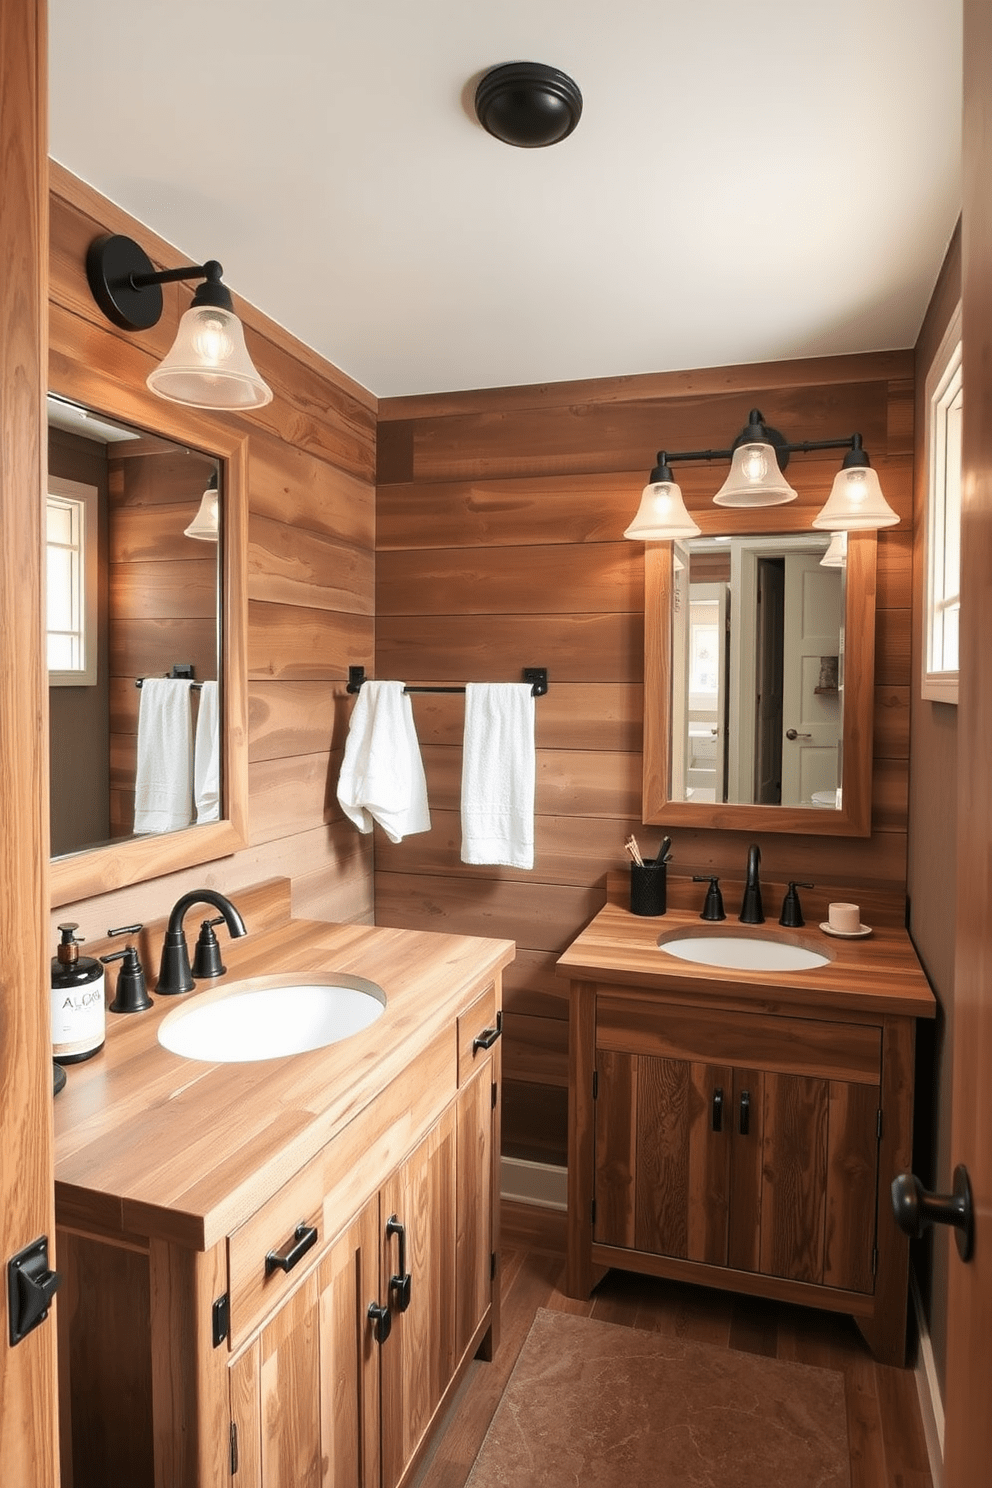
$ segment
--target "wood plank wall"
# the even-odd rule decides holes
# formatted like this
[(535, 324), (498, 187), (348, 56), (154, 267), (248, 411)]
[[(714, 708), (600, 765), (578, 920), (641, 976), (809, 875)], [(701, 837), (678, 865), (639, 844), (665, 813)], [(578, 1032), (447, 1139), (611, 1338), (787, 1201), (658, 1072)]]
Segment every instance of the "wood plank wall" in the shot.
[[(231, 858), (58, 910), (54, 918), (79, 920), (82, 934), (94, 939), (112, 925), (161, 917), (181, 892), (205, 884), (231, 891), (276, 875), (292, 877), (295, 913), (331, 920), (371, 920), (371, 841), (344, 824), (333, 793), (350, 706), (344, 687), (348, 663), (371, 665), (373, 656), (374, 476), (376, 401), (369, 393), (235, 296), (255, 363), (275, 393), (272, 404), (250, 413), (206, 415), (247, 436), (249, 495), (249, 847)], [(51, 205), (50, 365), (53, 373), (85, 389), (88, 366), (113, 377), (121, 389), (120, 406), (103, 411), (125, 418), (146, 374), (167, 350), (192, 292), (187, 285), (166, 286), (164, 319), (149, 332), (131, 336), (110, 326), (94, 303), (84, 275), (87, 244), (101, 231), (123, 232), (137, 239), (157, 264), (170, 268), (189, 259), (53, 162)], [(231, 263), (228, 278), (236, 286), (236, 266)]]
[[(504, 1151), (564, 1163), (567, 1015), (554, 960), (604, 901), (606, 872), (626, 866), (622, 841), (633, 829), (652, 847), (661, 833), (640, 826), (643, 693), (643, 546), (622, 539), (658, 449), (726, 448), (755, 405), (789, 440), (813, 440), (861, 433), (901, 524), (879, 535), (873, 833), (869, 840), (768, 835), (760, 840), (766, 879), (804, 878), (849, 889), (905, 889), (910, 660), (914, 356), (909, 351), (631, 378), (384, 400), (379, 407), (375, 675), (421, 683), (519, 679), (522, 666), (547, 666), (551, 692), (537, 703), (538, 780), (534, 872), (461, 865), (459, 807), (463, 702), (459, 697), (417, 696), (413, 702), (428, 780), (433, 830), (394, 846), (376, 836), (375, 905), (379, 923), (510, 936), (519, 944), (518, 959), (506, 977)], [(676, 869), (740, 878), (751, 834), (698, 830), (675, 833)], [(689, 507), (707, 504), (722, 475), (707, 482), (697, 466), (684, 486)], [(825, 499), (833, 471), (820, 458), (816, 477)], [(803, 457), (795, 457), (789, 478), (802, 485)]]

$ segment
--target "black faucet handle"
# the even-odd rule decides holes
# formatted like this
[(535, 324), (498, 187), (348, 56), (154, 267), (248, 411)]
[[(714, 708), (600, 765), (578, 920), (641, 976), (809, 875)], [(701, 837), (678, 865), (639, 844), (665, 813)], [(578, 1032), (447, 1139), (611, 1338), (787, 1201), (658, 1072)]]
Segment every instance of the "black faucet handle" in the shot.
[(225, 921), (223, 913), (215, 918), (202, 921), (199, 935), (196, 944), (192, 972), (194, 979), (208, 979), (225, 974), (226, 968), (222, 963), (220, 946), (214, 931), (213, 927)]
[(722, 895), (719, 885), (719, 877), (714, 875), (693, 875), (693, 882), (708, 882), (709, 886), (700, 918), (706, 921), (720, 921), (726, 918)]
[(784, 897), (779, 922), (782, 926), (790, 928), (801, 928), (805, 923), (797, 890), (802, 887), (811, 889), (815, 887), (812, 882), (789, 881), (787, 891)]
[[(109, 1004), (109, 1011), (116, 1013), (131, 1013), (145, 1010), (153, 1005), (147, 990), (146, 980), (137, 948), (127, 944), (123, 950), (99, 958), (105, 965), (121, 959), (122, 965), (119, 972), (114, 1000)], [(108, 930), (108, 936), (137, 934), (143, 927), (140, 923)]]

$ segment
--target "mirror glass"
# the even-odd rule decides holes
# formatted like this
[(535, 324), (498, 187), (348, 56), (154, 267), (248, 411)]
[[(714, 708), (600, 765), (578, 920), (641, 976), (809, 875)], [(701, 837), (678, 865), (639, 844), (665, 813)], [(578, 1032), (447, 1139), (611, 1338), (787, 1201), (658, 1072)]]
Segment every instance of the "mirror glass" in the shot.
[[(51, 849), (54, 859), (214, 822), (225, 815), (220, 657), (222, 653), (222, 462), (214, 455), (128, 425), (55, 395), (49, 397), (49, 473), (47, 567), (50, 734)], [(170, 678), (169, 687), (142, 689), (145, 679)], [(139, 762), (139, 709), (143, 716)]]
[(808, 533), (700, 537), (674, 545), (672, 564), (670, 800), (701, 805), (723, 803), (831, 810), (841, 809), (844, 698), (845, 566), (823, 566), (830, 534)]

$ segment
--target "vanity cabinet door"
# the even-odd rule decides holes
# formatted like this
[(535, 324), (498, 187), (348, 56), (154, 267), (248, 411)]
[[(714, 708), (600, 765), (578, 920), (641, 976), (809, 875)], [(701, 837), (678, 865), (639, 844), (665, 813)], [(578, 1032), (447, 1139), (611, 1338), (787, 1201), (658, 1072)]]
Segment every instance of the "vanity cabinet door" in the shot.
[(379, 1297), (379, 1199), (373, 1198), (326, 1252), (312, 1272), (275, 1313), (252, 1344), (231, 1364), (232, 1482), (239, 1488), (379, 1488), (379, 1353), (368, 1318), (368, 1306)]
[(642, 1055), (600, 1052), (597, 1064), (595, 1216), (594, 1239), (600, 1243), (718, 1265), (727, 1264), (731, 1137), (729, 1116), (733, 1091), (733, 1071), (729, 1067)]
[[(388, 1299), (391, 1324), (389, 1337), (381, 1347), (382, 1488), (394, 1488), (425, 1436), (455, 1369), (456, 1106), (454, 1102), (380, 1190), (380, 1254), (384, 1305)], [(390, 1218), (403, 1227), (402, 1235), (389, 1225)], [(409, 1277), (408, 1301), (404, 1310), (405, 1280)]]
[[(873, 1292), (880, 1091), (859, 1069), (857, 1079), (829, 1078), (831, 1060), (818, 1054), (816, 1073), (736, 1065), (599, 1047), (596, 1057), (595, 1154), (593, 1242), (616, 1248), (863, 1293)], [(647, 1035), (629, 1041), (665, 1045), (660, 1023)], [(684, 1021), (679, 1026), (679, 1043), (686, 1043)]]
[(491, 1055), (459, 1092), (457, 1104), (457, 1224), (455, 1270), (455, 1362), (459, 1363), (492, 1303), (494, 1280), (495, 1233), (498, 1222), (498, 1187), (493, 1188), (497, 1169), (493, 1158), (498, 1151), (498, 1079), (494, 1060)]

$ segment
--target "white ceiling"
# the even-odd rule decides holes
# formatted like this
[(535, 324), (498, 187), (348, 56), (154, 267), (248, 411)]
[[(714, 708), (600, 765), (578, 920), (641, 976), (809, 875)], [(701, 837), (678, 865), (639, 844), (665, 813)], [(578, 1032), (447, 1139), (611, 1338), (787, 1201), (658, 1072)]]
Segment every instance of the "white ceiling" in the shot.
[[(379, 396), (626, 374), (913, 345), (960, 206), (961, 0), (456, 0), (50, 0), (50, 153), (198, 262), (216, 256), (235, 290)], [(547, 62), (570, 73), (584, 94), (583, 118), (570, 138), (548, 149), (509, 148), (482, 131), (470, 107), (476, 79), (488, 68), (513, 59)]]

